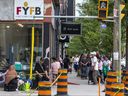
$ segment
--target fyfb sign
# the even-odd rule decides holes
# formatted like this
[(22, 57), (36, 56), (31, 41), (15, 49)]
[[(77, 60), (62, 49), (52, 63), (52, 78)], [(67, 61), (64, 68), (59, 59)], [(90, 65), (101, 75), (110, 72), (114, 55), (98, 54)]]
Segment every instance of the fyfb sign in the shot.
[[(20, 20), (24, 19), (22, 20), (27, 19), (33, 20), (36, 19), (41, 19), (42, 21), (43, 17), (39, 18), (37, 18), (39, 16), (43, 16), (44, 2), (43, 0), (15, 0), (14, 15), (14, 19), (20, 19)], [(36, 15), (37, 17), (35, 18)]]

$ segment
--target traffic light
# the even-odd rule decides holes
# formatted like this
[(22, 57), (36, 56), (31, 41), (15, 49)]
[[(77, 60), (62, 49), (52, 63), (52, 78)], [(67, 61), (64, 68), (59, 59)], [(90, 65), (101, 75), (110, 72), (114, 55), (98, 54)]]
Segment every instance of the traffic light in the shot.
[[(124, 4), (120, 4), (120, 11), (122, 11), (124, 9), (125, 5)], [(121, 21), (122, 19), (125, 15), (124, 13), (123, 13), (121, 13), (120, 18)]]
[(99, 0), (98, 9), (98, 15), (99, 19), (106, 19), (108, 15), (108, 0)]

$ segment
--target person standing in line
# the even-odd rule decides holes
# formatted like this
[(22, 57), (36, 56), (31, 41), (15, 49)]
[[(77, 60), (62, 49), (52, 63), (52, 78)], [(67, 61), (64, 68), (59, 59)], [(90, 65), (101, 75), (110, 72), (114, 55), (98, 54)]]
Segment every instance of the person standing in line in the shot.
[(81, 63), (80, 63), (84, 54), (81, 54), (79, 57), (78, 66), (77, 77), (79, 77), (80, 76), (81, 78), (81, 71), (82, 67)]
[(109, 64), (108, 59), (105, 55), (103, 63), (103, 70), (104, 82), (106, 78), (107, 77), (107, 73), (109, 70)]
[(97, 84), (98, 72), (98, 60), (96, 56), (96, 52), (93, 52), (92, 55), (92, 59), (91, 57), (93, 71), (92, 76), (93, 74), (93, 81), (94, 83), (92, 84), (96, 85)]
[(79, 58), (77, 54), (73, 59), (73, 61), (75, 72), (79, 71), (78, 70), (78, 66)]
[(69, 55), (66, 55), (66, 56), (63, 61), (64, 65), (64, 68), (68, 70), (69, 68), (70, 62)]
[(58, 72), (58, 71), (61, 67), (61, 65), (59, 61), (56, 61), (58, 60), (54, 57), (52, 57), (51, 69), (53, 80), (51, 81), (53, 81), (57, 78)]
[(91, 68), (91, 59), (90, 54), (87, 54), (86, 60), (87, 66), (87, 72), (86, 70), (87, 74), (88, 79), (89, 77), (89, 72)]
[(101, 57), (99, 57), (98, 64), (99, 74), (101, 78), (101, 83), (104, 83), (103, 74), (103, 70), (102, 72), (103, 67), (103, 63)]
[(84, 53), (83, 55), (80, 62), (81, 66), (81, 78), (83, 79), (87, 79), (87, 62), (86, 55)]

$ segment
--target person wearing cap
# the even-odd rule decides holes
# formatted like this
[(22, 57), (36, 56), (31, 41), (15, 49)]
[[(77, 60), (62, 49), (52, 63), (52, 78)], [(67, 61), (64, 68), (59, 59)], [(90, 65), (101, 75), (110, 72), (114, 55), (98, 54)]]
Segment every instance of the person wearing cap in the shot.
[(93, 74), (93, 80), (94, 84), (93, 82), (94, 85), (97, 84), (98, 71), (98, 60), (96, 56), (96, 52), (92, 52), (92, 58), (91, 59), (93, 71), (92, 76)]

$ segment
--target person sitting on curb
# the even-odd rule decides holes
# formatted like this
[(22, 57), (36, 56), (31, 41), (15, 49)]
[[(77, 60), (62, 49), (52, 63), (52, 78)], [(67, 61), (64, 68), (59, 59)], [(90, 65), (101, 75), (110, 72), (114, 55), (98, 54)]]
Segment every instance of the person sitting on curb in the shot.
[(5, 80), (4, 89), (6, 91), (16, 91), (18, 85), (17, 74), (17, 73), (13, 65), (9, 65), (7, 72), (5, 76)]

